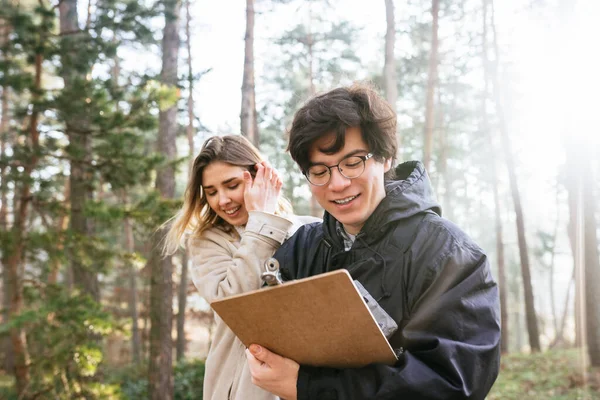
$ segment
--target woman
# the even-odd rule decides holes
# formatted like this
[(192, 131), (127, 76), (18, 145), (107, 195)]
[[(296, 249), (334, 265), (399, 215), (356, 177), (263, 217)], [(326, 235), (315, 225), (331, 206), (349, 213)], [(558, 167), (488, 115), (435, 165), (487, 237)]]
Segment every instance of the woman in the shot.
[[(171, 254), (176, 251), (184, 234), (189, 234), (188, 244), (190, 248), (192, 264), (191, 275), (196, 288), (209, 303), (220, 298), (257, 289), (262, 286), (261, 274), (264, 270), (264, 263), (275, 251), (301, 224), (318, 221), (312, 217), (296, 217), (291, 214), (291, 206), (280, 194), (282, 183), (278, 174), (260, 155), (254, 146), (242, 136), (216, 136), (207, 140), (194, 162), (193, 171), (188, 183), (183, 207), (174, 218), (165, 241), (165, 254)], [(244, 352), (245, 347), (219, 317), (215, 316), (216, 323), (213, 340), (206, 362), (203, 398), (208, 400), (239, 399), (276, 399), (276, 397), (252, 384)]]

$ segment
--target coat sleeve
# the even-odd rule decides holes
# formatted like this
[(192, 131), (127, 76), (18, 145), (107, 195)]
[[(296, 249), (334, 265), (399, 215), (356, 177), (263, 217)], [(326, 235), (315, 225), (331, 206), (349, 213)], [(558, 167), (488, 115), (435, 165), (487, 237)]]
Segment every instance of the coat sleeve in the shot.
[(225, 236), (214, 232), (207, 231), (201, 238), (195, 239), (190, 243), (192, 265), (191, 270), (192, 279), (201, 296), (209, 303), (217, 299), (258, 289), (263, 285), (260, 277), (264, 267), (264, 263), (284, 241), (293, 224), (289, 219), (258, 211), (251, 211), (245, 230), (242, 235), (239, 247), (232, 252), (233, 247)]
[(402, 322), (400, 334), (403, 353), (394, 367), (376, 364), (357, 369), (333, 369), (301, 366), (297, 384), (298, 400), (317, 399), (484, 399), (496, 379), (499, 369), (500, 354), (499, 349), (500, 335), (498, 289), (492, 277), (486, 256), (476, 246), (458, 242), (451, 237), (441, 240), (430, 232), (424, 234), (426, 243), (421, 254), (412, 258), (418, 273), (410, 279), (410, 318)]

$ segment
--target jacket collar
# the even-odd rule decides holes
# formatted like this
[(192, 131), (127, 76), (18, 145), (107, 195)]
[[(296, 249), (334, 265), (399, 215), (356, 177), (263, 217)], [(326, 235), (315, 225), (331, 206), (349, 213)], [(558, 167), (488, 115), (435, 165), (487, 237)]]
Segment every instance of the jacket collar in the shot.
[[(434, 212), (441, 216), (441, 208), (435, 198), (429, 177), (422, 163), (418, 161), (410, 161), (398, 165), (395, 169), (396, 179), (385, 181), (386, 197), (381, 201), (358, 234), (356, 239), (361, 239), (369, 243), (376, 241), (381, 235), (387, 231), (389, 224), (403, 220), (424, 212)], [(323, 221), (324, 235), (329, 242), (339, 248), (343, 248), (343, 241), (337, 233), (336, 227), (338, 222), (331, 214), (325, 212)]]

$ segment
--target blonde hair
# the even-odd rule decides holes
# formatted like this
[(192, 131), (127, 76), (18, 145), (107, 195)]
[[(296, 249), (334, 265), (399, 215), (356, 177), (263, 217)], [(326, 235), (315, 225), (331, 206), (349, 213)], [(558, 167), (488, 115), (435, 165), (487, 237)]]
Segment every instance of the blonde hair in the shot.
[[(164, 240), (162, 252), (166, 255), (174, 254), (182, 243), (182, 238), (188, 232), (191, 238), (196, 238), (201, 236), (203, 232), (212, 227), (219, 227), (227, 232), (235, 232), (232, 226), (218, 215), (208, 204), (207, 198), (202, 186), (202, 176), (205, 167), (213, 162), (219, 161), (247, 169), (254, 179), (256, 172), (254, 166), (264, 160), (259, 152), (245, 137), (236, 135), (214, 136), (206, 140), (200, 152), (194, 161), (192, 171), (184, 195), (184, 204), (177, 214), (162, 225), (169, 228)], [(284, 215), (293, 213), (290, 203), (281, 195), (278, 202), (278, 210), (275, 214)]]

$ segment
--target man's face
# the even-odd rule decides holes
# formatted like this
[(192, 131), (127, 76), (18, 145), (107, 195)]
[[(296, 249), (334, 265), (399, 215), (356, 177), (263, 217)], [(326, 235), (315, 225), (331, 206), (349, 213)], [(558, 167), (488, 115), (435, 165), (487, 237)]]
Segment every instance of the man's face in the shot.
[[(332, 168), (330, 181), (321, 187), (309, 184), (312, 193), (323, 208), (344, 225), (345, 230), (351, 234), (357, 234), (378, 205), (385, 196), (384, 175), (391, 167), (391, 160), (387, 160), (383, 163), (377, 162), (373, 157), (366, 161), (364, 172), (357, 178), (349, 179), (340, 174), (338, 168)], [(335, 137), (333, 133), (325, 136), (314, 143), (310, 149), (309, 158), (311, 165), (318, 164), (324, 164), (328, 166), (336, 165), (348, 156), (357, 155), (365, 155), (371, 151), (363, 140), (360, 128), (352, 127), (346, 130), (344, 147), (334, 154), (329, 155), (324, 153), (319, 149), (326, 149), (333, 144)]]

